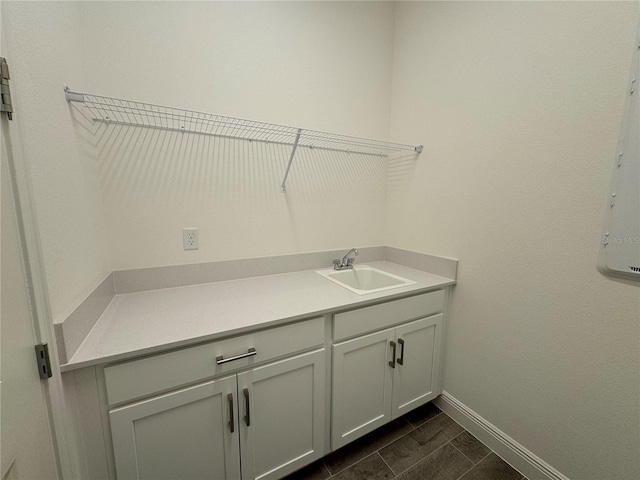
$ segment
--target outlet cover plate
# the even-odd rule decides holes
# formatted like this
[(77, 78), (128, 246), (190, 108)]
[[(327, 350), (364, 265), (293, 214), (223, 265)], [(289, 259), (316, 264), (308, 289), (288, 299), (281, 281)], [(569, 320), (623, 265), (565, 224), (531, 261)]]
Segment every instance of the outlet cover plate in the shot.
[(199, 250), (199, 233), (198, 228), (183, 228), (183, 246), (184, 250)]

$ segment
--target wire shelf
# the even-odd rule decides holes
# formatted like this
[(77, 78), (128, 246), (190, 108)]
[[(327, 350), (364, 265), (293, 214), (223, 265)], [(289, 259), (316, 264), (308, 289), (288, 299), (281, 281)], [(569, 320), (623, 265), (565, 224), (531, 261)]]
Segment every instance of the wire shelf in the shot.
[(65, 97), (68, 102), (81, 102), (89, 112), (93, 121), (210, 135), (228, 138), (289, 145), (293, 147), (281, 189), (285, 192), (285, 182), (297, 147), (316, 148), (383, 156), (393, 152), (407, 152), (422, 153), (422, 145), (416, 146), (306, 129), (177, 108), (86, 93), (73, 92), (65, 85)]

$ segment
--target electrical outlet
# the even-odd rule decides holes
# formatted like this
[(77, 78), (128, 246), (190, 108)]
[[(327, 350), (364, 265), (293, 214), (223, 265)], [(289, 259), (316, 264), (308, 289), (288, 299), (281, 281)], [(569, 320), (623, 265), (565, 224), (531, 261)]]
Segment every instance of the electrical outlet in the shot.
[(183, 246), (184, 250), (199, 250), (199, 235), (198, 228), (183, 228)]

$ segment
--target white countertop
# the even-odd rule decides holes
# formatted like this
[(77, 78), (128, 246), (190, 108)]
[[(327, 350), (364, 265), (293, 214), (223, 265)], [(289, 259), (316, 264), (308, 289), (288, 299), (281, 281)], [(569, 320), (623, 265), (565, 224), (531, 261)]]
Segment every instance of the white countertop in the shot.
[(358, 295), (324, 278), (313, 270), (133, 293), (116, 295), (89, 334), (68, 363), (61, 366), (63, 372), (83, 367), (117, 361), (199, 343), (323, 314), (327, 312), (366, 305), (381, 299), (391, 298), (409, 293), (429, 290), (454, 284), (455, 280), (431, 274), (385, 261), (366, 264), (387, 272), (415, 281), (414, 284), (372, 294)]

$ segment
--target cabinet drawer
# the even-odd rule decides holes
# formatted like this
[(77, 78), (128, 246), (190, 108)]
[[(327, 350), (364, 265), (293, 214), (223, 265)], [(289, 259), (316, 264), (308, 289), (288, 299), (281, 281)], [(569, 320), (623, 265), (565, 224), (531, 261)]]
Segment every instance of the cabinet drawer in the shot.
[[(199, 381), (278, 357), (313, 347), (324, 343), (324, 319), (320, 317), (284, 326), (247, 334), (202, 345), (112, 366), (105, 368), (104, 372), (109, 406)], [(251, 348), (255, 349), (255, 354), (218, 364), (216, 360), (219, 355), (226, 359), (248, 353)]]
[(333, 339), (335, 341), (375, 331), (418, 318), (442, 312), (444, 307), (445, 293), (443, 289), (431, 292), (359, 309), (334, 315)]

